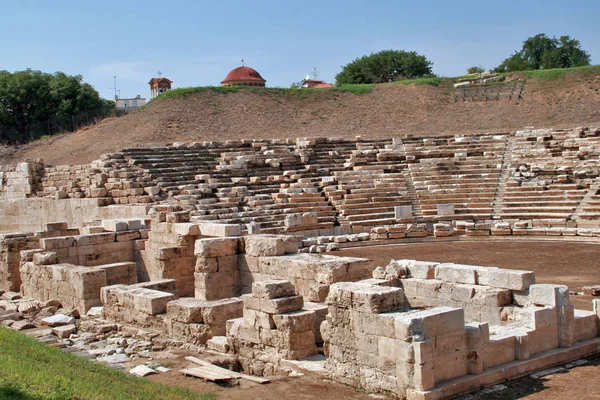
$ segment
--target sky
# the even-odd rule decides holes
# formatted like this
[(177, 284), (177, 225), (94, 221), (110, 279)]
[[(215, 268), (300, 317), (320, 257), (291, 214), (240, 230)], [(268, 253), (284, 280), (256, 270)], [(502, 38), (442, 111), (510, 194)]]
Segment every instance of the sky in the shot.
[(590, 53), (594, 64), (600, 63), (600, 0), (530, 0), (494, 2), (461, 1), (343, 0), (300, 1), (284, 0), (227, 1), (201, 0), (140, 1), (42, 0), (0, 0), (0, 70), (16, 71), (29, 68), (46, 72), (62, 71), (72, 75), (80, 75), (106, 98), (114, 98), (113, 76), (117, 76), (117, 86), (121, 97), (150, 96), (148, 81), (160, 71), (173, 82), (173, 87), (219, 85), (230, 70), (240, 65), (243, 57), (246, 65), (256, 69), (267, 81), (267, 87), (289, 87), (317, 69), (319, 79), (333, 83), (342, 66), (361, 56), (387, 49), (415, 51), (426, 56), (433, 64), (433, 72), (442, 76), (462, 76), (471, 65), (492, 69), (521, 47), (524, 40), (539, 33), (555, 36), (568, 35), (580, 41), (583, 49)]

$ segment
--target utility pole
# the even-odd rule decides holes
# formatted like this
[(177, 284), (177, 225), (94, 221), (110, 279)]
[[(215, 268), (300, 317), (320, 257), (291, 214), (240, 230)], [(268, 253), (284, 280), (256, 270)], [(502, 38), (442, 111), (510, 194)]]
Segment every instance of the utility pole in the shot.
[(117, 76), (115, 76), (113, 77), (114, 81), (114, 86), (112, 88), (108, 88), (114, 90), (114, 93), (115, 101), (117, 101), (119, 97), (117, 87)]
[(313, 69), (313, 70), (312, 74), (314, 78), (314, 80), (318, 80), (318, 75), (320, 72), (320, 70), (319, 72), (315, 66)]

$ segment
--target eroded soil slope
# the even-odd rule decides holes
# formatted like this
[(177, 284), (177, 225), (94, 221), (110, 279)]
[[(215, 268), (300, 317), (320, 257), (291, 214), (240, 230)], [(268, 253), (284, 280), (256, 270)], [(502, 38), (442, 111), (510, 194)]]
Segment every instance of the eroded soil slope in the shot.
[(526, 126), (547, 127), (564, 127), (600, 123), (600, 74), (596, 73), (566, 73), (562, 77), (551, 80), (530, 79), (525, 83), (524, 99), (516, 101), (468, 102), (455, 103), (452, 85), (448, 83), (439, 86), (390, 84), (376, 85), (372, 92), (363, 95), (316, 89), (300, 93), (274, 89), (259, 91), (240, 90), (234, 93), (219, 93), (207, 90), (187, 96), (156, 100), (141, 110), (121, 118), (109, 120), (87, 130), (46, 139), (15, 149), (0, 150), (0, 163), (13, 163), (26, 158), (42, 158), (53, 165), (87, 163), (98, 158), (100, 154), (134, 146), (162, 145), (176, 141), (220, 141), (234, 139), (248, 139), (291, 138), (313, 136), (364, 137), (388, 137), (406, 134), (427, 135), (517, 130)]

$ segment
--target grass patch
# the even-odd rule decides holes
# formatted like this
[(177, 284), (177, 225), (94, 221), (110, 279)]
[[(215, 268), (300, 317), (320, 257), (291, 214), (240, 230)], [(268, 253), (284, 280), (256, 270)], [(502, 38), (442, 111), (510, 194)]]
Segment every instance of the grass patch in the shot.
[(561, 78), (570, 75), (576, 75), (591, 76), (600, 74), (600, 65), (596, 65), (590, 66), (568, 68), (551, 69), (531, 70), (503, 73), (501, 74), (507, 76), (516, 75), (521, 75), (528, 79), (535, 79), (549, 81)]
[(164, 386), (145, 379), (133, 377), (113, 369), (43, 344), (34, 339), (0, 326), (0, 399), (9, 400), (127, 400), (132, 399), (149, 400), (153, 399), (188, 400), (211, 400), (216, 397), (211, 394), (197, 394), (183, 389)]
[[(374, 84), (342, 84), (344, 85), (337, 86), (328, 90), (330, 90), (340, 92), (347, 92), (352, 93), (358, 95), (362, 95), (370, 93), (372, 91)], [(313, 89), (316, 90), (326, 90), (328, 89)]]
[(175, 98), (184, 98), (191, 95), (210, 92), (213, 93), (234, 93), (242, 90), (251, 92), (258, 95), (270, 95), (287, 96), (297, 98), (322, 98), (324, 95), (328, 97), (333, 93), (340, 92), (347, 92), (359, 95), (370, 93), (375, 85), (369, 84), (348, 84), (330, 88), (313, 89), (309, 88), (267, 88), (255, 87), (233, 86), (229, 87), (213, 86), (179, 88), (168, 91), (156, 97), (153, 101)]
[(436, 77), (430, 77), (426, 78), (410, 79), (396, 81), (395, 83), (406, 85), (408, 85), (412, 84), (418, 86), (428, 84), (426, 85), (436, 86), (436, 87), (440, 85), (440, 84), (444, 78)]

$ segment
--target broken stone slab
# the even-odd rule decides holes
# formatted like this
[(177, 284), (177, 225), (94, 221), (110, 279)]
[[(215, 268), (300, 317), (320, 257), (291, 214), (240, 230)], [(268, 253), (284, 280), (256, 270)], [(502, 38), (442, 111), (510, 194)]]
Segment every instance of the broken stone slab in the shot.
[(57, 315), (50, 316), (43, 319), (42, 318), (42, 323), (51, 327), (55, 327), (64, 325), (73, 324), (75, 323), (75, 318), (62, 314), (55, 314)]
[(270, 299), (282, 297), (293, 296), (296, 294), (294, 285), (292, 285), (290, 281), (286, 280), (265, 280), (267, 281), (255, 282), (252, 283), (252, 294), (254, 297), (261, 298)]
[(91, 307), (86, 314), (88, 316), (96, 318), (101, 318), (103, 314), (103, 306), (98, 306), (94, 307)]
[(9, 301), (21, 299), (22, 298), (21, 294), (17, 292), (7, 291), (5, 292), (0, 297), (0, 298), (4, 300), (9, 300)]
[(259, 311), (269, 314), (281, 314), (302, 309), (304, 303), (303, 296), (299, 295), (270, 299), (257, 298), (250, 295), (244, 295), (242, 296), (244, 307), (252, 310)]
[(52, 333), (53, 333), (60, 339), (64, 339), (69, 338), (71, 334), (73, 334), (76, 330), (77, 329), (75, 324), (69, 324), (67, 325), (60, 326), (52, 328)]
[(584, 295), (595, 296), (600, 296), (600, 285), (596, 285), (592, 286), (585, 286), (582, 288), (583, 292)]
[(10, 327), (11, 329), (19, 331), (27, 329), (30, 329), (35, 328), (35, 325), (31, 322), (27, 320), (20, 320), (22, 321), (17, 321), (11, 324)]
[(156, 373), (154, 370), (144, 365), (138, 365), (130, 370), (129, 373), (136, 376), (141, 377), (143, 377), (151, 375)]
[(95, 333), (105, 333), (118, 330), (118, 326), (116, 324), (112, 323), (107, 323), (105, 324), (101, 324), (95, 325), (90, 329)]
[(207, 343), (207, 348), (216, 351), (223, 353), (228, 353), (230, 348), (228, 340), (226, 336), (214, 336), (214, 337), (208, 340)]
[(435, 275), (435, 270), (439, 263), (435, 262), (428, 262), (412, 260), (397, 260), (396, 265), (405, 267), (408, 273), (411, 278), (424, 279), (434, 279)]
[(125, 354), (113, 354), (113, 355), (101, 357), (97, 358), (97, 361), (100, 362), (108, 364), (121, 364), (126, 362), (129, 361), (129, 357)]

